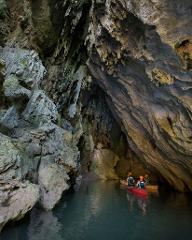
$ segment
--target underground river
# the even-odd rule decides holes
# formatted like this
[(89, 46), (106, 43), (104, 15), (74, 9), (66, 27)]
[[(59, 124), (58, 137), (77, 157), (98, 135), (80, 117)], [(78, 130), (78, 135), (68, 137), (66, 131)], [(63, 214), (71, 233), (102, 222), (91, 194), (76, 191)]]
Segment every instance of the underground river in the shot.
[(74, 190), (67, 193), (53, 211), (46, 212), (36, 208), (22, 221), (14, 225), (10, 225), (4, 229), (0, 236), (0, 240), (85, 240), (115, 240), (119, 239), (140, 240), (138, 239), (146, 240), (150, 239), (163, 240), (168, 239), (170, 240), (191, 239), (192, 221), (192, 197), (179, 193), (169, 193), (161, 190), (159, 194), (152, 194), (146, 199), (135, 197), (119, 186), (119, 182), (106, 182), (98, 181), (96, 182), (83, 183), (80, 187), (76, 187)]

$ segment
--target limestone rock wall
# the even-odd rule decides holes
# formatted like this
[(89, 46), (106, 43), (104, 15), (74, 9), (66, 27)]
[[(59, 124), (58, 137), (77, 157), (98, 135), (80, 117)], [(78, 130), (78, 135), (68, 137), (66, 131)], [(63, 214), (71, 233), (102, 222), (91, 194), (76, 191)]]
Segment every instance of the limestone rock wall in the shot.
[[(72, 139), (73, 135), (69, 129), (61, 128), (58, 124), (58, 111), (56, 106), (51, 99), (46, 96), (45, 92), (40, 89), (40, 83), (45, 76), (46, 71), (36, 52), (17, 48), (4, 47), (0, 49), (0, 58), (3, 59), (4, 69), (2, 76), (4, 97), (8, 100), (8, 108), (1, 109), (0, 128), (0, 217), (1, 215), (0, 229), (10, 220), (19, 220), (38, 202), (47, 210), (52, 209), (62, 196), (62, 193), (68, 189), (70, 185), (70, 176), (78, 171), (79, 163), (79, 152)], [(19, 202), (22, 197), (23, 203)], [(6, 215), (7, 211), (10, 214)]]
[(166, 179), (169, 184), (180, 190), (192, 189), (191, 180), (192, 168), (191, 170), (192, 154), (191, 150), (192, 142), (191, 136), (192, 132), (191, 109), (192, 98), (191, 85), (192, 81), (191, 62), (191, 37), (192, 31), (190, 27), (192, 21), (190, 12), (191, 6), (191, 1), (101, 1), (97, 3), (97, 0), (92, 6), (90, 25), (90, 33), (88, 37), (89, 54), (88, 67), (92, 75), (106, 94), (108, 105), (121, 126), (133, 151), (136, 153), (145, 164), (151, 167)]

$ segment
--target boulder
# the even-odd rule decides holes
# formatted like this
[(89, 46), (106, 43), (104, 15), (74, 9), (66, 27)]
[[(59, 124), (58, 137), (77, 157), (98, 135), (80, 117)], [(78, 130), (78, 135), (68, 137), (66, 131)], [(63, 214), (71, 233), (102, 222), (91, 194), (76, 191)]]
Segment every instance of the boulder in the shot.
[(49, 210), (51, 209), (57, 204), (61, 197), (64, 191), (68, 190), (69, 188), (67, 181), (69, 178), (63, 166), (59, 166), (59, 165), (55, 163), (56, 164), (51, 164), (42, 168), (40, 168), (39, 173), (38, 183), (40, 187), (40, 201), (45, 210)]
[(39, 187), (36, 185), (27, 182), (24, 184), (20, 183), (17, 187), (17, 188), (11, 191), (9, 189), (6, 193), (6, 190), (0, 190), (0, 232), (4, 225), (8, 222), (13, 221), (17, 221), (23, 218), (27, 212), (29, 212), (34, 206), (38, 200), (39, 198)]

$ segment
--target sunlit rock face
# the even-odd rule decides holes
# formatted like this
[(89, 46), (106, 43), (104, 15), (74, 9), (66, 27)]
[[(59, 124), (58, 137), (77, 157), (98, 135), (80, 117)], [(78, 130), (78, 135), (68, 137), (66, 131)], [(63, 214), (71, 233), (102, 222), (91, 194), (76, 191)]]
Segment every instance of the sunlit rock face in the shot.
[(192, 175), (192, 70), (191, 62), (192, 30), (191, 28), (192, 18), (191, 12), (192, 6), (191, 1), (147, 1), (114, 1), (97, 1), (93, 4), (90, 12), (89, 33), (87, 40), (89, 58), (87, 64), (90, 72), (95, 81), (103, 90), (106, 94), (106, 98), (108, 106), (124, 132), (131, 148), (141, 160), (146, 165), (165, 179), (171, 186), (182, 191), (192, 189), (191, 179)]

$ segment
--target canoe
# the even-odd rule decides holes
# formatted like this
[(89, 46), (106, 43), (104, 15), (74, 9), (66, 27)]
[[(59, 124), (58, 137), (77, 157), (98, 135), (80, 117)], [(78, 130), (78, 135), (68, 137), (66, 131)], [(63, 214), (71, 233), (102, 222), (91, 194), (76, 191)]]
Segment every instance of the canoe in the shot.
[(133, 187), (128, 188), (130, 187), (126, 188), (128, 189), (128, 191), (138, 196), (145, 197), (149, 196), (148, 195), (148, 193), (146, 189), (142, 189)]
[(120, 180), (120, 183), (125, 186), (126, 186), (127, 190), (132, 193), (138, 196), (147, 197), (148, 193), (146, 189), (142, 189), (134, 187), (129, 187), (127, 181), (123, 180)]
[(146, 189), (151, 192), (157, 192), (158, 190), (158, 185), (146, 185)]
[[(147, 191), (153, 193), (154, 192), (158, 192), (158, 185), (146, 185), (145, 188)], [(123, 180), (120, 180), (120, 183), (123, 185), (128, 187), (128, 185), (127, 181)]]

